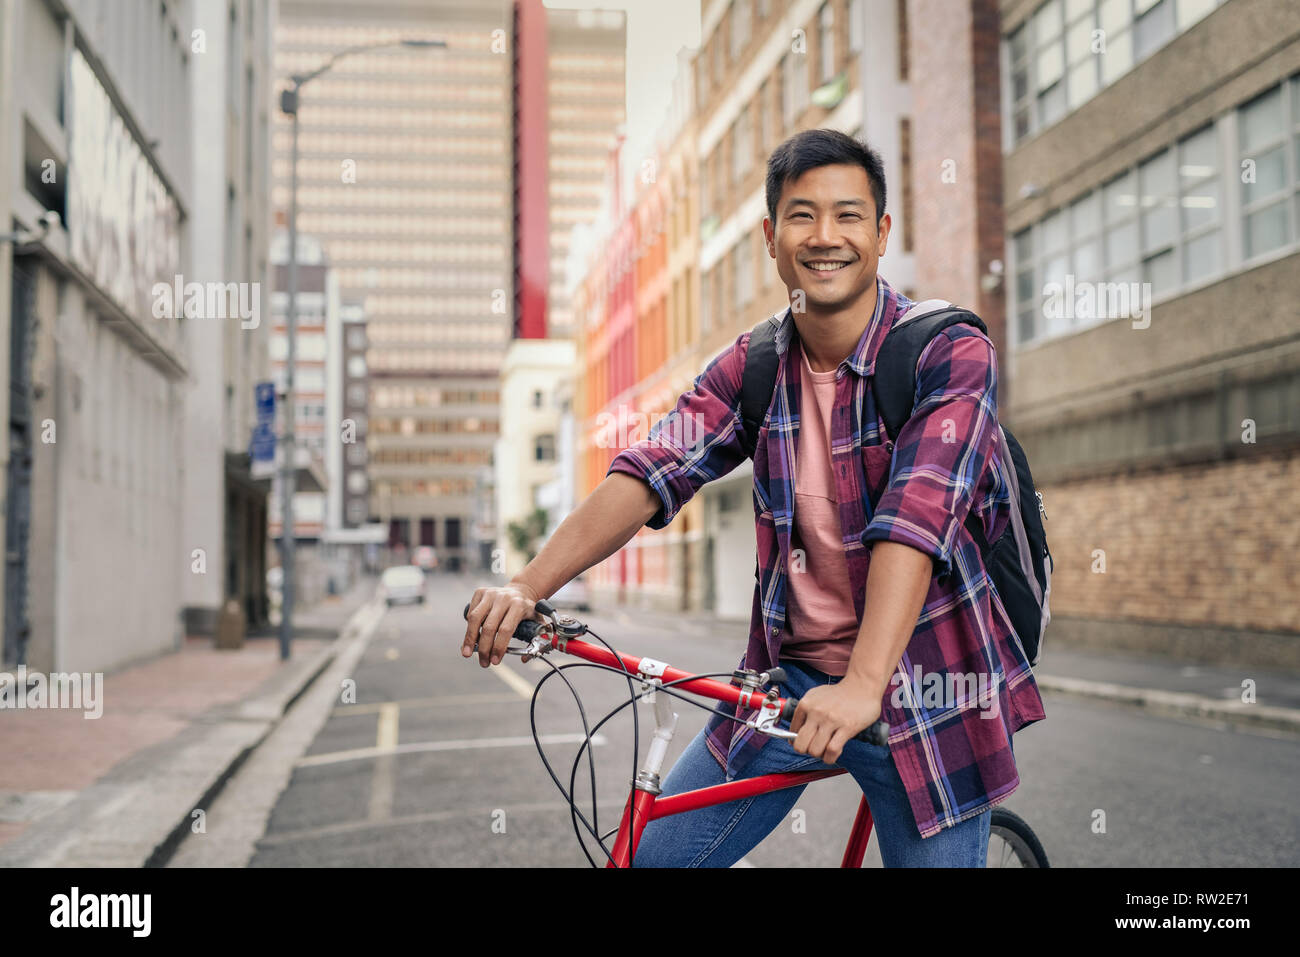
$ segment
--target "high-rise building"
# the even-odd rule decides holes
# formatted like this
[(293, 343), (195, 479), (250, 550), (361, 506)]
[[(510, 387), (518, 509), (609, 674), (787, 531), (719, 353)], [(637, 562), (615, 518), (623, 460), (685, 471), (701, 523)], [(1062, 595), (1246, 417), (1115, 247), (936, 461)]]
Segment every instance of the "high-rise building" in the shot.
[(344, 303), (341, 307), (341, 341), (338, 345), (342, 359), (340, 364), (341, 386), (339, 392), (342, 411), (342, 417), (337, 470), (340, 477), (338, 497), (340, 514), (336, 527), (352, 529), (366, 524), (370, 512), (369, 502), (368, 452), (366, 439), (369, 429), (369, 378), (366, 357), (368, 342), (364, 310), (358, 303)]
[(1048, 539), (1055, 561), (1048, 643), (1116, 646), (1189, 658), (1292, 668), (1300, 666), (1296, 515), (1300, 502), (1300, 22), (1293, 0), (1003, 1), (1003, 142), (1012, 378), (1003, 416), (1025, 447), (1046, 501)]
[[(391, 47), (345, 57), (303, 89), (300, 108), (299, 229), (319, 239), (337, 276), (341, 299), (361, 304), (366, 314), (371, 397), (368, 445), (371, 517), (388, 524), (390, 545), (436, 545), (445, 565), (455, 567), (466, 555), (477, 479), (489, 464), (497, 430), (498, 371), (513, 327), (514, 302), (511, 145), (513, 11), (508, 0), (389, 0), (360, 4), (347, 0), (282, 0), (276, 38), (276, 67), (281, 76), (309, 72), (349, 46), (414, 39), (445, 40), (446, 49)], [(286, 211), (289, 201), (290, 124), (281, 115), (273, 139), (274, 206)]]
[(516, 0), (514, 167), (516, 302), (515, 338), (507, 350), (501, 373), (501, 434), (495, 454), (492, 542), (478, 541), (480, 555), (497, 546), (496, 570), (512, 575), (523, 566), (527, 555), (512, 543), (508, 528), (526, 526), (539, 507), (547, 514), (546, 530), (554, 529), (571, 503), (563, 498), (561, 473), (573, 473), (573, 459), (561, 459), (558, 437), (569, 412), (557, 397), (568, 392), (563, 382), (573, 374), (574, 354), (572, 311), (566, 273), (572, 238), (598, 215), (605, 192), (604, 172), (609, 148), (622, 132), (625, 94), (625, 14), (615, 11), (547, 9), (540, 0)]
[(573, 337), (574, 331), (572, 308), (564, 279), (573, 226), (592, 221), (600, 209), (604, 188), (603, 175), (610, 145), (625, 121), (626, 55), (626, 19), (623, 11), (546, 9), (547, 111), (547, 178), (549, 254), (546, 334), (551, 337)]

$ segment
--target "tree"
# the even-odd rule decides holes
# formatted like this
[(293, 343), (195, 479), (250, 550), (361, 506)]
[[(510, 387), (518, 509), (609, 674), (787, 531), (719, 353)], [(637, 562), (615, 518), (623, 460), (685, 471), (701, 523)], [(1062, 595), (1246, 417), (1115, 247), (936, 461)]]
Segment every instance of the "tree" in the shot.
[(549, 515), (546, 509), (537, 506), (522, 522), (511, 521), (507, 526), (507, 533), (512, 547), (526, 556), (526, 561), (531, 562), (535, 557), (539, 548), (540, 539), (545, 535), (549, 522)]

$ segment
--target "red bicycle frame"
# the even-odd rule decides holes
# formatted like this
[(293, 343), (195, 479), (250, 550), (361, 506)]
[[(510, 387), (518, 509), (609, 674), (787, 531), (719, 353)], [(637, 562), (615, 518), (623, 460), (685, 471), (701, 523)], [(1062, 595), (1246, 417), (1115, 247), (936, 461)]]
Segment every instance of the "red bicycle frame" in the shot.
[[(658, 774), (675, 728), (676, 715), (668, 710), (670, 699), (666, 694), (656, 697), (656, 730), (647, 758), (632, 785), (608, 867), (631, 867), (644, 827), (652, 820), (760, 795), (847, 773), (846, 769), (796, 771), (767, 774), (660, 798)], [(697, 677), (651, 658), (612, 653), (606, 648), (576, 639), (551, 634), (537, 636), (541, 643), (592, 662), (623, 670), (643, 682), (658, 682), (720, 701), (755, 708), (772, 703), (766, 694), (755, 687), (738, 687), (711, 679)], [(874, 823), (866, 798), (862, 797), (840, 867), (860, 868)], [(786, 699), (775, 698), (778, 714)]]

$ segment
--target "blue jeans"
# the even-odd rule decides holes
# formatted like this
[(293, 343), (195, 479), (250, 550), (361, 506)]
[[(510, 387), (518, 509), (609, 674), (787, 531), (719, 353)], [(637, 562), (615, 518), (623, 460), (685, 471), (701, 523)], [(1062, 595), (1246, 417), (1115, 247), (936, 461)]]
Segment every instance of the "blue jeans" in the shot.
[[(844, 768), (855, 778), (867, 799), (885, 867), (985, 867), (990, 828), (991, 809), (922, 840), (903, 784), (887, 747), (854, 740), (847, 742), (835, 766), (794, 750), (788, 739), (772, 738), (738, 777), (742, 779), (781, 771)], [(651, 821), (644, 830), (633, 861), (635, 867), (731, 867), (787, 818), (807, 784)], [(661, 797), (725, 783), (725, 774), (705, 743), (705, 732), (699, 732), (663, 780)], [(782, 696), (802, 697), (814, 686), (841, 680), (808, 666), (782, 660), (788, 679), (781, 687)]]

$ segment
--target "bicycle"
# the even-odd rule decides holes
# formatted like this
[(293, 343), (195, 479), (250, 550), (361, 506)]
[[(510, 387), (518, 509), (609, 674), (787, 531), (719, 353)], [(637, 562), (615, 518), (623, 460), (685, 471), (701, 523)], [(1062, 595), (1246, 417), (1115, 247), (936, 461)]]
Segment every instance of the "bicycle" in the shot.
[[(776, 686), (787, 678), (781, 667), (762, 672), (746, 670), (704, 675), (688, 673), (652, 658), (620, 654), (576, 618), (560, 614), (544, 599), (535, 604), (536, 611), (548, 620), (527, 619), (518, 625), (512, 637), (527, 644), (521, 648), (509, 647), (505, 653), (544, 661), (551, 669), (536, 684), (530, 706), (530, 723), (535, 746), (548, 773), (568, 804), (580, 846), (592, 867), (597, 866), (578, 827), (579, 821), (594, 838), (607, 858), (606, 867), (631, 867), (642, 832), (649, 821), (846, 774), (848, 769), (778, 772), (662, 797), (659, 775), (675, 730), (678, 715), (670, 710), (670, 695), (707, 710), (713, 710), (679, 692), (683, 691), (759, 711), (746, 725), (770, 736), (792, 739), (798, 735), (778, 724), (792, 719), (800, 699), (779, 697)], [(644, 763), (637, 769), (635, 759), (639, 752), (640, 721), (634, 708), (634, 776), (612, 850), (604, 841), (616, 831), (600, 834), (597, 826), (595, 773), (590, 744), (602, 725), (639, 700), (654, 704), (655, 730)], [(576, 700), (586, 736), (573, 762), (567, 791), (556, 776), (538, 738), (535, 703), (546, 680), (559, 675)], [(992, 809), (988, 858), (989, 866), (1050, 867), (1041, 843), (1025, 820), (1005, 808)], [(630, 699), (616, 707), (591, 728), (576, 690), (563, 671), (594, 666), (626, 677)], [(861, 868), (874, 822), (865, 794), (861, 799), (840, 867)], [(572, 796), (584, 750), (591, 770), (592, 822), (582, 814)], [(888, 745), (889, 725), (881, 719), (857, 735), (857, 739), (879, 745)], [(556, 666), (543, 656), (555, 649), (585, 661)], [(595, 639), (599, 646), (580, 639), (585, 635)], [(731, 678), (731, 684), (713, 680), (720, 677)], [(993, 864), (995, 843), (998, 847), (997, 864)]]

